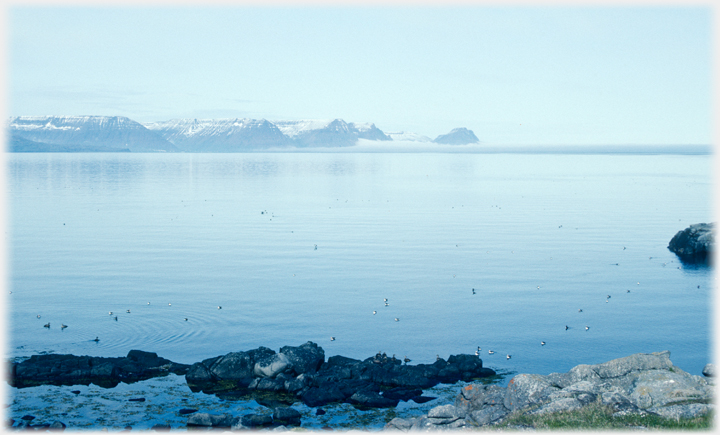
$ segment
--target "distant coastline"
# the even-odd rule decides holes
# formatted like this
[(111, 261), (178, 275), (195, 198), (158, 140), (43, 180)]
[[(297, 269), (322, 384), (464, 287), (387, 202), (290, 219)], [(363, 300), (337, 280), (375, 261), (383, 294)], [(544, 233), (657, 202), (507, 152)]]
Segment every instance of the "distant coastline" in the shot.
[(142, 124), (125, 117), (87, 116), (24, 116), (9, 119), (7, 152), (96, 152), (223, 153), (254, 152), (382, 152), (403, 153), (407, 152), (456, 153), (589, 154), (672, 154), (705, 155), (712, 154), (712, 146), (700, 144), (650, 145), (560, 145), (546, 144), (538, 145), (492, 144), (480, 141), (473, 131), (466, 128), (456, 128), (434, 139), (411, 132), (384, 132), (371, 123), (346, 122), (341, 119), (325, 120), (274, 121), (250, 119), (182, 119)]

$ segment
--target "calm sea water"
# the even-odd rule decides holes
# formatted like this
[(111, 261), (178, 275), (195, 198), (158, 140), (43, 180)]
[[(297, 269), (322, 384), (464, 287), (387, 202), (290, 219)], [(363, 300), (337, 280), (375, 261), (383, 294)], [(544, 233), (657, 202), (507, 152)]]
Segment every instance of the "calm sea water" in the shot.
[(708, 268), (684, 267), (666, 247), (672, 235), (693, 223), (712, 221), (711, 155), (418, 154), (8, 154), (8, 260), (9, 277), (7, 354), (15, 357), (47, 352), (123, 357), (131, 348), (152, 351), (177, 362), (191, 363), (233, 351), (317, 342), (327, 354), (365, 358), (381, 351), (421, 363), (482, 348), (481, 357), (488, 368), (525, 373), (563, 372), (580, 363), (598, 363), (635, 353), (669, 350), (674, 364), (696, 375), (710, 359), (713, 275)]

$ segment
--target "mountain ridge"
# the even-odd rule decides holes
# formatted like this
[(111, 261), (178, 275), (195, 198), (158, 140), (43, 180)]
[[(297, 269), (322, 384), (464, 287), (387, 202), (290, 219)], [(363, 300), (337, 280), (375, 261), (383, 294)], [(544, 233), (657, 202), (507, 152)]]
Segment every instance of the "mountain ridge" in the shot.
[[(21, 116), (8, 119), (9, 152), (82, 152), (97, 151), (112, 152), (121, 151), (142, 152), (242, 152), (246, 151), (349, 147), (356, 145), (360, 139), (382, 142), (402, 141), (435, 142), (426, 137), (412, 133), (386, 134), (373, 123), (362, 123), (346, 122), (339, 118), (328, 120), (274, 120), (242, 118), (205, 119), (181, 118), (155, 122), (140, 123), (126, 117), (110, 116)], [(454, 145), (464, 137), (476, 138), (472, 131), (462, 128), (438, 137), (450, 136), (457, 130), (466, 133), (456, 135)]]

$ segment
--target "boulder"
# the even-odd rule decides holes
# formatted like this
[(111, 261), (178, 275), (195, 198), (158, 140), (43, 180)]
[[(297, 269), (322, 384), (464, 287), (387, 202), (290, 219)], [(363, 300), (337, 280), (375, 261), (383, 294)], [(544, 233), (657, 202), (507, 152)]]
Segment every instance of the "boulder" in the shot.
[(707, 364), (703, 369), (702, 374), (707, 377), (714, 377), (715, 375), (715, 373), (714, 364)]
[(324, 350), (315, 343), (309, 341), (306, 343), (298, 347), (286, 346), (280, 348), (279, 354), (286, 356), (287, 360), (297, 375), (316, 372), (321, 366), (325, 360)]
[(678, 232), (671, 240), (667, 248), (677, 255), (681, 261), (688, 263), (710, 263), (714, 248), (714, 223), (700, 223), (692, 225), (685, 229)]

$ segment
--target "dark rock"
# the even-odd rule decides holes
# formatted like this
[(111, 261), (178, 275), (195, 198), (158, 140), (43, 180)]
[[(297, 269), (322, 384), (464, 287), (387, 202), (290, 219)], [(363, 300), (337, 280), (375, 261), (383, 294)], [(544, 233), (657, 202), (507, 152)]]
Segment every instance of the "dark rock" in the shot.
[(398, 400), (407, 401), (415, 397), (421, 396), (423, 390), (417, 389), (409, 389), (402, 387), (397, 387), (383, 392), (383, 397), (390, 399)]
[(10, 385), (20, 388), (44, 384), (59, 385), (75, 385), (80, 384), (89, 385), (91, 382), (102, 387), (114, 387), (120, 382), (130, 383), (165, 375), (169, 373), (185, 374), (190, 365), (178, 364), (163, 358), (159, 358), (156, 354), (134, 350), (129, 352), (128, 357), (120, 358), (110, 358), (56, 354), (34, 355), (28, 359), (18, 363), (13, 363), (11, 370)]
[(267, 378), (255, 378), (248, 387), (248, 389), (255, 390), (269, 391), (278, 392), (285, 390), (285, 382), (281, 380), (277, 379)]
[(246, 414), (241, 417), (241, 422), (242, 426), (249, 428), (268, 426), (272, 423), (272, 417), (268, 415), (252, 414)]
[(143, 402), (147, 399), (143, 398), (130, 398), (129, 401), (136, 402)]
[(275, 408), (273, 415), (273, 422), (278, 424), (287, 425), (291, 425), (295, 426), (300, 425), (301, 421), (301, 414), (296, 410), (292, 408), (288, 407), (284, 407), (280, 408)]
[(70, 392), (77, 395), (78, 394), (80, 394), (80, 390), (73, 390)]
[(256, 349), (244, 352), (235, 352), (222, 356), (211, 358), (198, 363), (193, 364), (189, 369), (186, 375), (186, 380), (191, 390), (195, 391), (199, 389), (211, 388), (213, 384), (220, 382), (225, 384), (225, 389), (240, 388), (247, 388), (253, 379), (255, 365), (257, 361), (275, 354), (272, 350), (264, 347), (260, 347)]
[(419, 404), (425, 403), (430, 401), (433, 400), (437, 399), (436, 397), (424, 396), (415, 396), (417, 397), (413, 397), (411, 400)]
[(326, 414), (326, 411), (320, 408), (319, 408), (317, 409), (316, 410), (316, 415), (318, 416)]
[(35, 419), (37, 417), (30, 415), (25, 415), (21, 417), (21, 419), (27, 421), (31, 421)]
[(324, 350), (315, 343), (309, 341), (301, 346), (294, 347), (290, 346), (285, 346), (280, 349), (279, 353), (286, 356), (290, 363), (296, 375), (315, 372), (321, 367), (325, 359)]
[(667, 248), (674, 253), (685, 263), (698, 264), (707, 264), (711, 262), (714, 246), (714, 223), (698, 223), (690, 226), (684, 230), (679, 231), (671, 240)]
[(363, 390), (355, 393), (349, 398), (350, 403), (351, 403), (367, 407), (378, 408), (396, 407), (400, 399), (389, 399), (373, 391)]
[(151, 427), (151, 430), (160, 432), (161, 431), (163, 432), (170, 431), (171, 427), (170, 425), (164, 424), (156, 424)]
[(190, 415), (187, 420), (187, 425), (190, 426), (217, 427), (230, 427), (232, 422), (232, 416), (228, 414), (216, 415), (218, 414), (201, 413), (197, 412)]
[(313, 387), (307, 390), (301, 397), (302, 400), (307, 406), (312, 407), (321, 406), (330, 403), (343, 401), (346, 397), (337, 387), (331, 385), (327, 388), (321, 389), (317, 387)]
[(185, 415), (194, 413), (198, 411), (197, 409), (193, 409), (183, 408), (178, 411), (180, 415)]

